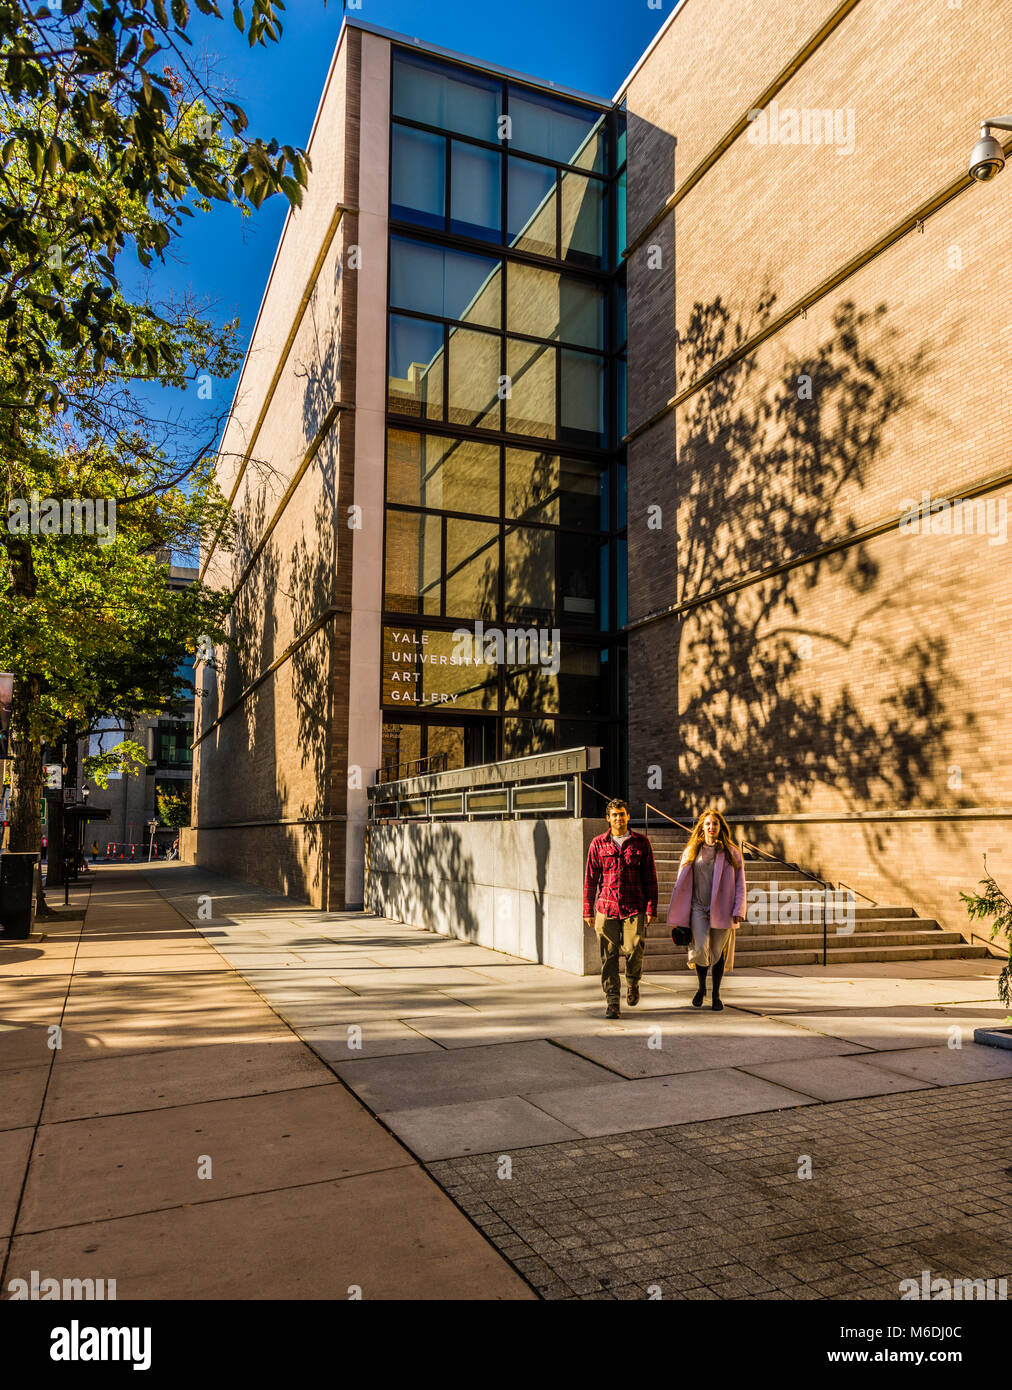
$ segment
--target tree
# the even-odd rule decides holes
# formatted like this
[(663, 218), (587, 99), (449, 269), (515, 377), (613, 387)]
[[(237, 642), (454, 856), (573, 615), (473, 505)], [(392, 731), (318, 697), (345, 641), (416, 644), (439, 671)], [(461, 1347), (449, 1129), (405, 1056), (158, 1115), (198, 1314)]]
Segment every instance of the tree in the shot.
[(182, 784), (179, 792), (158, 791), (157, 797), (158, 813), (162, 822), (171, 828), (178, 829), (189, 826), (191, 811), (191, 786)]
[(992, 921), (991, 938), (1004, 937), (1009, 949), (1009, 958), (998, 977), (998, 996), (1001, 1002), (1008, 1007), (1012, 1007), (1012, 901), (1000, 887), (989, 871), (985, 854), (984, 858), (985, 878), (979, 882), (983, 893), (970, 893), (960, 892), (960, 897), (965, 904), (969, 920)]
[[(192, 427), (155, 416), (142, 386), (183, 387), (201, 375), (228, 377), (238, 364), (237, 324), (215, 325), (198, 305), (127, 294), (122, 256), (131, 249), (144, 267), (161, 258), (188, 218), (225, 200), (247, 213), (278, 191), (297, 206), (309, 174), (305, 152), (246, 138), (246, 115), (191, 59), (187, 0), (63, 0), (57, 8), (6, 0), (0, 6), (0, 493), (7, 523), (0, 530), (0, 668), (15, 671), (11, 847), (38, 850), (42, 751), (72, 721), (82, 735), (101, 717), (173, 712), (183, 694), (175, 668), (204, 634), (219, 642), (229, 597), (202, 587), (170, 592), (165, 583), (164, 551), (173, 548), (191, 551), (229, 526), (227, 505), (213, 482), (213, 449), (224, 417), (207, 421), (200, 439)], [(236, 0), (232, 19), (253, 46), (280, 38), (282, 0)], [(69, 500), (94, 518), (102, 503), (107, 535), (67, 528), (65, 506)], [(60, 524), (48, 533), (32, 525), (32, 500), (54, 499)], [(202, 16), (223, 17), (213, 0), (194, 0)]]

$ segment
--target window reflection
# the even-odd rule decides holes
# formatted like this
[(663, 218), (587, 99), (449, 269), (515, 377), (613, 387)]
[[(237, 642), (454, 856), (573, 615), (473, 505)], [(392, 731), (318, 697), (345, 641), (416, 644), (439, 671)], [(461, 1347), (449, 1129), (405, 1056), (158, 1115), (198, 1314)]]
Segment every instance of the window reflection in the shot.
[(385, 605), (389, 610), (439, 615), (442, 572), (442, 543), (440, 518), (388, 510), (386, 523)]
[(443, 329), (441, 325), (390, 315), (390, 330), (388, 397), (390, 409), (399, 413), (437, 419), (442, 417), (443, 389)]
[(605, 257), (605, 218), (606, 196), (604, 183), (567, 170), (561, 177), (562, 200), (561, 213), (561, 255), (564, 260), (594, 268), (603, 267)]
[(499, 447), (412, 431), (390, 430), (388, 436), (387, 467), (387, 501), (453, 511), (470, 512), (499, 516)]
[(555, 532), (524, 527), (508, 527), (505, 536), (504, 582), (505, 586), (505, 614), (507, 621), (551, 627), (554, 623), (556, 604)]
[(393, 129), (391, 180), (391, 217), (439, 229), (445, 227), (445, 140), (440, 136), (395, 125)]
[(508, 161), (508, 204), (507, 243), (515, 248), (546, 256), (555, 257), (557, 249), (556, 170), (525, 160), (510, 157)]
[(507, 339), (507, 374), (509, 378), (511, 395), (506, 399), (506, 430), (531, 436), (554, 437), (556, 430), (556, 352), (554, 348)]
[(454, 518), (447, 518), (446, 580), (446, 615), (454, 617), (491, 619), (498, 613), (499, 527), (491, 524)]
[(406, 309), (441, 317), (466, 320), (470, 323), (499, 328), (501, 294), (499, 278), (501, 263), (496, 259), (395, 235), (391, 240), (390, 279), (390, 303), (393, 308)]
[(499, 391), (499, 380), (501, 373), (501, 340), (498, 336), (461, 329), (451, 329), (449, 333), (449, 405), (448, 418), (451, 423), (499, 430), (501, 410)]
[(533, 90), (510, 85), (509, 91), (509, 111), (511, 123), (511, 143), (513, 148), (562, 163), (579, 163), (581, 167), (601, 172), (606, 169), (605, 114)]
[(491, 151), (454, 141), (451, 145), (451, 232), (457, 235), (495, 242), (501, 241), (502, 232), (501, 193), (501, 156)]
[(492, 142), (500, 139), (499, 122), (502, 103), (500, 81), (396, 49), (393, 66), (393, 114), (433, 126)]

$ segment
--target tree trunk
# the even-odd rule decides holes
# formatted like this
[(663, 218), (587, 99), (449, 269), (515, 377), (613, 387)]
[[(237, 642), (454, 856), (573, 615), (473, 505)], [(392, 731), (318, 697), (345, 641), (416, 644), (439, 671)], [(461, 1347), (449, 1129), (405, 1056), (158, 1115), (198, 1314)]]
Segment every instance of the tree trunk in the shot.
[[(14, 684), (11, 737), (12, 767), (12, 783), (9, 816), (9, 847), (11, 851), (32, 853), (39, 856), (41, 848), (41, 807), (43, 784), (42, 743), (31, 740), (26, 731), (28, 721), (27, 712), (36, 707), (39, 697), (39, 680), (35, 677), (17, 678)], [(39, 917), (49, 913), (39, 874), (36, 913)]]

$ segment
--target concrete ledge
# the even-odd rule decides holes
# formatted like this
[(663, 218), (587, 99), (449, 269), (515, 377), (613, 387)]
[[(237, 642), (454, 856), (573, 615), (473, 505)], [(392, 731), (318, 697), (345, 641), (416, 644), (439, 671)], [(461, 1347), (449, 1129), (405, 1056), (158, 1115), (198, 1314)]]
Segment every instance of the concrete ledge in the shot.
[(1012, 1050), (1012, 1027), (1006, 1028), (979, 1028), (974, 1030), (974, 1042), (981, 1045)]
[(601, 829), (600, 821), (561, 818), (506, 821), (431, 823), (370, 823), (368, 907), (380, 915), (579, 975), (596, 973), (601, 967), (595, 934), (582, 920), (582, 892), (584, 869), (590, 841)]

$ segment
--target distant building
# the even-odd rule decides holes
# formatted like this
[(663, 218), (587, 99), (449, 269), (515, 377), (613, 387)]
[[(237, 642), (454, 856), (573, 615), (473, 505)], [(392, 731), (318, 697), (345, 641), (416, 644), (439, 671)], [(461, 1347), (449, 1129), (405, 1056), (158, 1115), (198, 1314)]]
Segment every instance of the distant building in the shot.
[[(80, 757), (109, 749), (128, 738), (146, 749), (150, 763), (138, 776), (115, 774), (104, 789), (90, 783), (89, 805), (110, 810), (110, 820), (87, 826), (85, 849), (89, 852), (93, 840), (97, 840), (102, 855), (108, 843), (124, 846), (129, 859), (131, 843), (137, 846), (136, 855), (147, 857), (149, 841), (148, 823), (157, 817), (157, 798), (159, 793), (189, 794), (192, 781), (192, 745), (194, 721), (194, 704), (192, 693), (181, 717), (146, 717), (129, 726), (110, 720), (107, 728), (81, 742)], [(173, 565), (169, 567), (168, 588), (183, 589), (197, 580), (197, 568)], [(155, 844), (162, 855), (180, 832), (163, 826), (155, 833)], [(194, 665), (191, 657), (179, 666), (178, 673), (193, 688)], [(83, 769), (79, 774), (79, 783), (84, 785)]]

